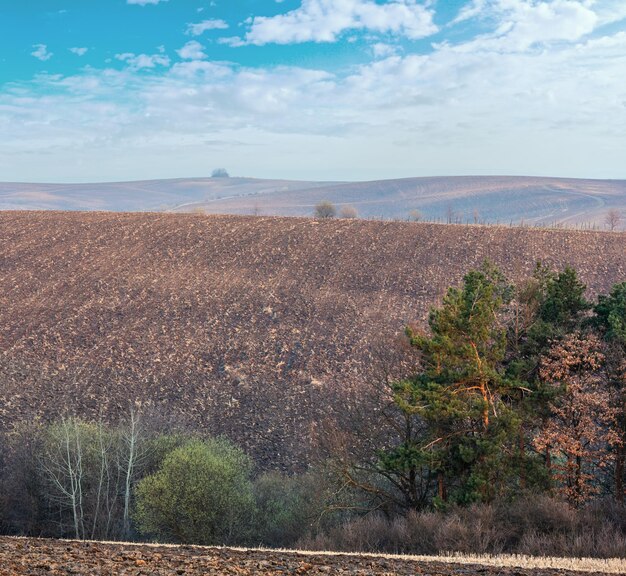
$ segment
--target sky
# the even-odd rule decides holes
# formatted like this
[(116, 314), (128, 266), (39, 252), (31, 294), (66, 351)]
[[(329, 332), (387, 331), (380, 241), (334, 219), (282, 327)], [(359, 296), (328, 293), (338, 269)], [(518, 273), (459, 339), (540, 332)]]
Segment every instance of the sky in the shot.
[(494, 174), (626, 179), (626, 0), (88, 0), (0, 0), (0, 181), (43, 182), (93, 182), (205, 176), (222, 166), (233, 176), (311, 180), (359, 180), (444, 175)]

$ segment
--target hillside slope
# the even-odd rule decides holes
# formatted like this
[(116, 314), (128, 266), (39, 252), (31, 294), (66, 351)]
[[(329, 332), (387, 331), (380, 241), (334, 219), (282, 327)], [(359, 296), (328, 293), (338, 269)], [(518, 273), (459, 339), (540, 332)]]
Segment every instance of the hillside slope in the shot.
[(134, 402), (195, 427), (226, 434), (244, 445), (258, 460), (289, 466), (305, 459), (311, 437), (324, 415), (343, 412), (340, 400), (351, 387), (358, 387), (366, 377), (376, 345), (400, 333), (407, 322), (424, 321), (429, 307), (471, 267), (490, 257), (514, 280), (527, 275), (539, 259), (559, 269), (569, 263), (577, 268), (593, 295), (626, 278), (626, 234), (350, 220), (318, 221), (309, 219), (220, 216), (51, 212), (0, 212), (0, 424), (3, 428), (37, 414), (49, 418), (68, 412), (114, 420)]
[(235, 196), (247, 197), (251, 195), (261, 195), (273, 192), (295, 191), (303, 188), (311, 190), (331, 183), (243, 178), (182, 178), (176, 179), (78, 184), (30, 183), (0, 182), (0, 210), (96, 210), (119, 211), (164, 211), (172, 209), (190, 210), (199, 203), (214, 201)]
[(0, 183), (0, 209), (30, 209), (188, 212), (202, 210), (214, 214), (312, 216), (316, 204), (323, 200), (332, 201), (338, 208), (349, 206), (355, 208), (360, 217), (406, 220), (418, 210), (426, 220), (446, 222), (519, 223), (542, 225), (593, 226), (604, 230), (607, 213), (612, 209), (622, 213), (621, 227), (626, 226), (626, 180), (593, 180), (552, 178), (493, 176), (462, 176), (410, 178), (361, 182), (315, 182), (237, 178), (196, 178), (91, 184), (48, 184)]
[(204, 201), (193, 205), (203, 207), (210, 213), (241, 214), (261, 213), (267, 215), (307, 216), (312, 214), (317, 203), (324, 200), (330, 201), (340, 208), (347, 205), (355, 208), (360, 217), (408, 220), (416, 210), (427, 220), (444, 222), (481, 223), (523, 223), (543, 226), (557, 224), (570, 226), (591, 225), (603, 230), (608, 210), (623, 212), (622, 227), (626, 216), (626, 181), (496, 176), (466, 176), (462, 177), (431, 177), (347, 183), (329, 184), (312, 189), (288, 190), (269, 190), (261, 196), (234, 196)]

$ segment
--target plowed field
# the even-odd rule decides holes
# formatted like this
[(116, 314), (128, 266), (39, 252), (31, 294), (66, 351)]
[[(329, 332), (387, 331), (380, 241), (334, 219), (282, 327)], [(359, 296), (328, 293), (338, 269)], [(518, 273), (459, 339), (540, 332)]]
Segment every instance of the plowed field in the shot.
[(448, 286), (459, 282), (465, 272), (488, 257), (500, 265), (513, 281), (528, 276), (539, 259), (561, 270), (567, 263), (576, 267), (591, 296), (626, 278), (626, 233), (619, 233), (345, 220), (319, 221), (297, 218), (58, 212), (0, 212), (0, 428), (38, 416), (51, 419), (69, 413), (112, 421), (127, 413), (131, 403), (199, 429), (228, 435), (261, 462), (288, 467), (304, 462), (322, 419), (342, 417), (353, 392), (369, 380), (376, 348), (401, 333), (408, 322), (424, 323), (430, 306), (440, 301)]
[[(402, 558), (349, 555), (330, 555), (216, 548), (146, 546), (87, 542), (83, 543), (62, 541), (0, 538), (0, 576), (27, 575), (148, 575), (242, 575), (274, 576), (279, 575), (340, 575), (356, 574), (364, 576), (420, 575), (437, 576), (475, 575), (494, 576), (572, 576), (581, 572), (557, 568), (539, 568), (494, 566), (438, 561), (414, 560)], [(618, 573), (617, 563), (611, 572), (586, 569), (586, 574)]]

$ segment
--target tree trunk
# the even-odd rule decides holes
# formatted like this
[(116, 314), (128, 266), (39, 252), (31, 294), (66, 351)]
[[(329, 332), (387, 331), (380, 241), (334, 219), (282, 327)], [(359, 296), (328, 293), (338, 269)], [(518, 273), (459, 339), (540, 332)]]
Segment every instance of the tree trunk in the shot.
[(551, 458), (550, 447), (548, 444), (545, 449), (545, 463), (550, 479), (552, 479), (552, 467)]
[(525, 439), (523, 425), (521, 425), (519, 432), (519, 442), (520, 464), (520, 471), (519, 475), (520, 489), (523, 490), (526, 488), (526, 479), (525, 460), (526, 456), (525, 443)]
[(615, 463), (615, 495), (616, 501), (620, 503), (624, 501), (624, 486), (623, 482), (625, 467), (626, 446), (623, 444), (617, 446), (617, 451)]
[(447, 500), (447, 493), (445, 485), (445, 481), (443, 472), (439, 471), (437, 480), (438, 488), (438, 496), (441, 501), (446, 502)]

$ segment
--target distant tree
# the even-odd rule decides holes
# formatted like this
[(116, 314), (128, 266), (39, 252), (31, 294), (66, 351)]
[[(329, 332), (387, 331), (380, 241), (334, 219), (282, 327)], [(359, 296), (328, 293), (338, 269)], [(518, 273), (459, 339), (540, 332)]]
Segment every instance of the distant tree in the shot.
[(229, 175), (228, 171), (224, 168), (217, 168), (212, 171), (211, 177), (214, 178), (227, 178), (230, 176)]
[(320, 201), (315, 207), (314, 215), (316, 218), (320, 218), (324, 219), (329, 218), (334, 218), (336, 215), (336, 208), (334, 204), (329, 201)]
[(606, 214), (605, 219), (605, 223), (610, 230), (614, 231), (619, 228), (622, 220), (622, 215), (619, 209), (610, 209)]
[(446, 223), (450, 224), (451, 223), (455, 222), (456, 218), (456, 213), (452, 205), (453, 204), (449, 204), (446, 209)]
[(137, 487), (136, 519), (141, 532), (164, 539), (182, 543), (213, 544), (233, 543), (241, 536), (243, 523), (254, 514), (254, 498), (250, 477), (252, 465), (250, 459), (238, 448), (223, 440), (212, 439), (203, 441), (193, 440), (171, 452), (156, 473), (141, 480)]
[(345, 205), (340, 209), (339, 216), (342, 218), (348, 219), (352, 219), (357, 218), (358, 214), (358, 213), (355, 207), (349, 205)]
[(419, 222), (423, 219), (423, 215), (419, 210), (415, 209), (414, 209), (409, 212), (408, 220), (415, 222)]

